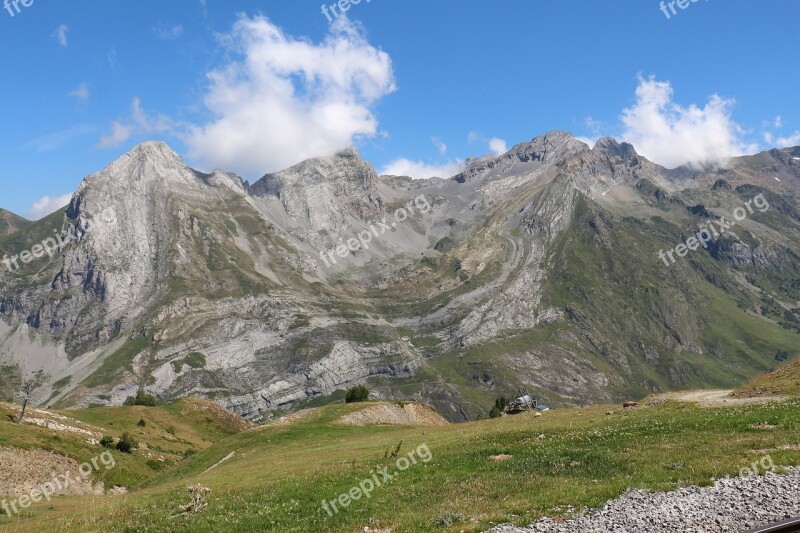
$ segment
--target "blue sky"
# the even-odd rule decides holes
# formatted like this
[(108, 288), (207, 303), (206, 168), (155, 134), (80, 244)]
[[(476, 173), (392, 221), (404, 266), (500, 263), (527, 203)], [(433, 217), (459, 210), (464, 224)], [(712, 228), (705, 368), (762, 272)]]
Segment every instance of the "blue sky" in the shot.
[(606, 134), (633, 142), (641, 153), (664, 165), (699, 164), (772, 147), (800, 144), (800, 64), (796, 52), (800, 3), (793, 0), (704, 0), (661, 12), (659, 0), (572, 1), (504, 0), (365, 0), (349, 9), (346, 17), (325, 17), (319, 0), (266, 1), (204, 0), (115, 2), (34, 0), (30, 7), (0, 9), (0, 107), (0, 206), (35, 219), (56, 209), (88, 173), (96, 172), (141, 141), (163, 139), (201, 171), (221, 167), (251, 180), (314, 155), (325, 155), (352, 143), (380, 171), (425, 176), (455, 172), (467, 157), (495, 153), (550, 130), (564, 129), (590, 141)]

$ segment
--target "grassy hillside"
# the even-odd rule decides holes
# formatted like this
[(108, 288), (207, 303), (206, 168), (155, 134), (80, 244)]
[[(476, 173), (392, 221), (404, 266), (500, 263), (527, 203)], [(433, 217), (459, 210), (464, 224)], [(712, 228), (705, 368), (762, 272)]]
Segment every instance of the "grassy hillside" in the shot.
[[(27, 423), (21, 426), (14, 421), (19, 414), (19, 406), (0, 402), (0, 445), (24, 449), (45, 449), (71, 458), (81, 463), (99, 455), (104, 449), (98, 444), (93, 444), (89, 441), (107, 435), (117, 439), (127, 431), (141, 444), (133, 454), (123, 454), (113, 450), (117, 465), (114, 469), (99, 472), (96, 481), (103, 481), (107, 488), (116, 485), (131, 487), (146, 481), (160, 471), (175, 465), (194, 453), (204, 450), (219, 440), (242, 431), (249, 425), (239, 417), (208, 401), (189, 398), (170, 405), (151, 407), (142, 406), (86, 409), (78, 411), (52, 411), (49, 418), (45, 412), (30, 409), (25, 417), (53, 420), (65, 426), (91, 431), (93, 436), (68, 430), (54, 430)], [(139, 425), (140, 420), (144, 420), (144, 426)]]
[(798, 354), (794, 360), (778, 369), (767, 373), (756, 376), (734, 392), (734, 396), (741, 397), (750, 397), (784, 395), (800, 395), (800, 354)]
[[(128, 496), (54, 500), (51, 510), (38, 508), (14, 526), (20, 531), (57, 527), (61, 531), (276, 531), (364, 531), (364, 527), (391, 528), (394, 532), (423, 531), (481, 531), (498, 522), (526, 524), (544, 514), (559, 515), (568, 506), (598, 506), (632, 487), (663, 490), (691, 484), (707, 485), (715, 478), (736, 474), (739, 469), (769, 453), (776, 465), (800, 464), (796, 437), (800, 429), (800, 399), (783, 403), (710, 409), (672, 402), (626, 411), (616, 406), (555, 410), (539, 418), (528, 415), (439, 427), (346, 426), (336, 422), (343, 415), (365, 406), (334, 404), (308, 413), (289, 424), (261, 427), (225, 438), (184, 462), (150, 479)], [(330, 516), (320, 505), (348, 492), (385, 467), (397, 477)], [(189, 501), (186, 486), (199, 484), (211, 489), (207, 508), (195, 515), (179, 516), (179, 507)], [(394, 450), (400, 442), (400, 457), (416, 449), (418, 461), (400, 473), (395, 458), (385, 458), (386, 449)], [(489, 456), (509, 454), (507, 461), (492, 462)], [(424, 462), (423, 444), (431, 453)]]
[(30, 222), (23, 218), (3, 209), (0, 209), (0, 237), (8, 235), (30, 224)]

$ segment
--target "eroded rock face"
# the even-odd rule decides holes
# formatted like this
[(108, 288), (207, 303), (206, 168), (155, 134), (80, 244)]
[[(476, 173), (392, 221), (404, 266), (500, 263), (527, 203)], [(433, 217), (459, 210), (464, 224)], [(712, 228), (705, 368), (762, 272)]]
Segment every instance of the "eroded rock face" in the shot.
[[(190, 168), (164, 143), (147, 142), (83, 181), (64, 214), (62, 227), (36, 229), (70, 231), (74, 237), (60, 252), (16, 273), (0, 272), (0, 364), (20, 366), (26, 375), (39, 375), (36, 401), (81, 406), (97, 403), (118, 404), (141, 388), (166, 400), (194, 394), (209, 398), (253, 419), (367, 382), (379, 397), (413, 397), (430, 402), (451, 420), (473, 418), (486, 410), (466, 400), (465, 386), (491, 398), (523, 385), (536, 389), (554, 405), (618, 400), (664, 387), (695, 383), (693, 363), (675, 358), (674, 353), (712, 354), (720, 366), (740, 348), (709, 341), (702, 331), (714, 324), (702, 295), (686, 283), (708, 283), (738, 302), (747, 302), (752, 289), (743, 286), (746, 268), (785, 291), (776, 297), (789, 306), (792, 272), (800, 272), (800, 240), (795, 219), (800, 193), (800, 169), (789, 151), (736, 160), (728, 170), (705, 173), (667, 170), (646, 160), (630, 145), (606, 137), (591, 148), (564, 132), (552, 132), (516, 146), (504, 155), (471, 160), (466, 171), (451, 179), (412, 180), (404, 177), (381, 177), (352, 150), (304, 162), (251, 184), (221, 169), (205, 175)], [(702, 220), (718, 220), (746, 198), (780, 183), (756, 170), (764, 165), (781, 177), (782, 196), (772, 195), (770, 218), (754, 217), (701, 252), (722, 269), (709, 274), (701, 262), (686, 261), (664, 270), (654, 253), (674, 247)], [(357, 235), (371, 232), (371, 241), (352, 247)], [(403, 220), (393, 218), (401, 207), (409, 212)], [(345, 256), (329, 254), (344, 246)]]

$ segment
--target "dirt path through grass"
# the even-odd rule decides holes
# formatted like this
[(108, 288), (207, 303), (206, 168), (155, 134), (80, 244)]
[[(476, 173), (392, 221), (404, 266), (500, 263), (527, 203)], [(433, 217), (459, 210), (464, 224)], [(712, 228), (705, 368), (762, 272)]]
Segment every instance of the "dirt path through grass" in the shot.
[(742, 405), (758, 405), (776, 401), (785, 401), (788, 397), (778, 396), (770, 396), (747, 398), (740, 398), (731, 396), (734, 390), (700, 390), (698, 391), (676, 392), (656, 395), (647, 403), (659, 403), (670, 400), (676, 401), (696, 403), (702, 407), (728, 407)]

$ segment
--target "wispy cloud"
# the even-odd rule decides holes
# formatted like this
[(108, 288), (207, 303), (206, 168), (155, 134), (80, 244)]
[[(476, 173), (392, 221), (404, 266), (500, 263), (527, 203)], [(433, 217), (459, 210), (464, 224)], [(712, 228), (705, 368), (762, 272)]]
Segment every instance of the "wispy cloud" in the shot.
[(70, 203), (72, 195), (71, 193), (54, 196), (44, 196), (35, 201), (31, 207), (27, 211), (25, 215), (29, 220), (38, 220), (66, 206)]
[(32, 139), (24, 143), (21, 148), (24, 149), (34, 149), (38, 152), (47, 152), (57, 149), (68, 141), (74, 138), (94, 132), (95, 130), (94, 126), (84, 124), (80, 124), (64, 130)]
[(51, 36), (55, 38), (59, 44), (61, 46), (65, 48), (68, 46), (68, 35), (69, 27), (62, 23), (57, 28)]
[(77, 98), (81, 100), (88, 100), (90, 96), (89, 87), (88, 83), (84, 83), (86, 82), (80, 84), (78, 88), (67, 94), (70, 96)]
[(383, 175), (408, 176), (417, 179), (425, 179), (433, 177), (449, 178), (459, 173), (464, 170), (464, 161), (457, 160), (441, 164), (430, 164), (420, 161), (414, 161), (404, 158), (400, 158), (390, 162), (384, 166), (380, 173)]
[(153, 31), (159, 39), (168, 40), (177, 40), (182, 36), (183, 32), (183, 26), (180, 24), (170, 25), (160, 22), (159, 24), (153, 28)]
[(107, 56), (107, 60), (109, 64), (110, 67), (112, 68), (116, 67), (117, 63), (117, 52), (116, 47), (112, 47), (108, 53)]
[(140, 98), (133, 98), (130, 115), (124, 119), (112, 122), (111, 132), (99, 140), (98, 148), (109, 148), (117, 146), (128, 140), (131, 136), (158, 133), (168, 133), (178, 135), (180, 125), (169, 117), (165, 115), (144, 112), (142, 108)]
[(792, 147), (800, 145), (800, 131), (797, 131), (792, 134), (785, 136), (778, 135), (768, 132), (764, 133), (764, 139), (768, 145), (779, 148), (783, 148)]
[(447, 152), (448, 148), (446, 144), (439, 138), (434, 136), (431, 139), (432, 142), (441, 156), (444, 156)]

